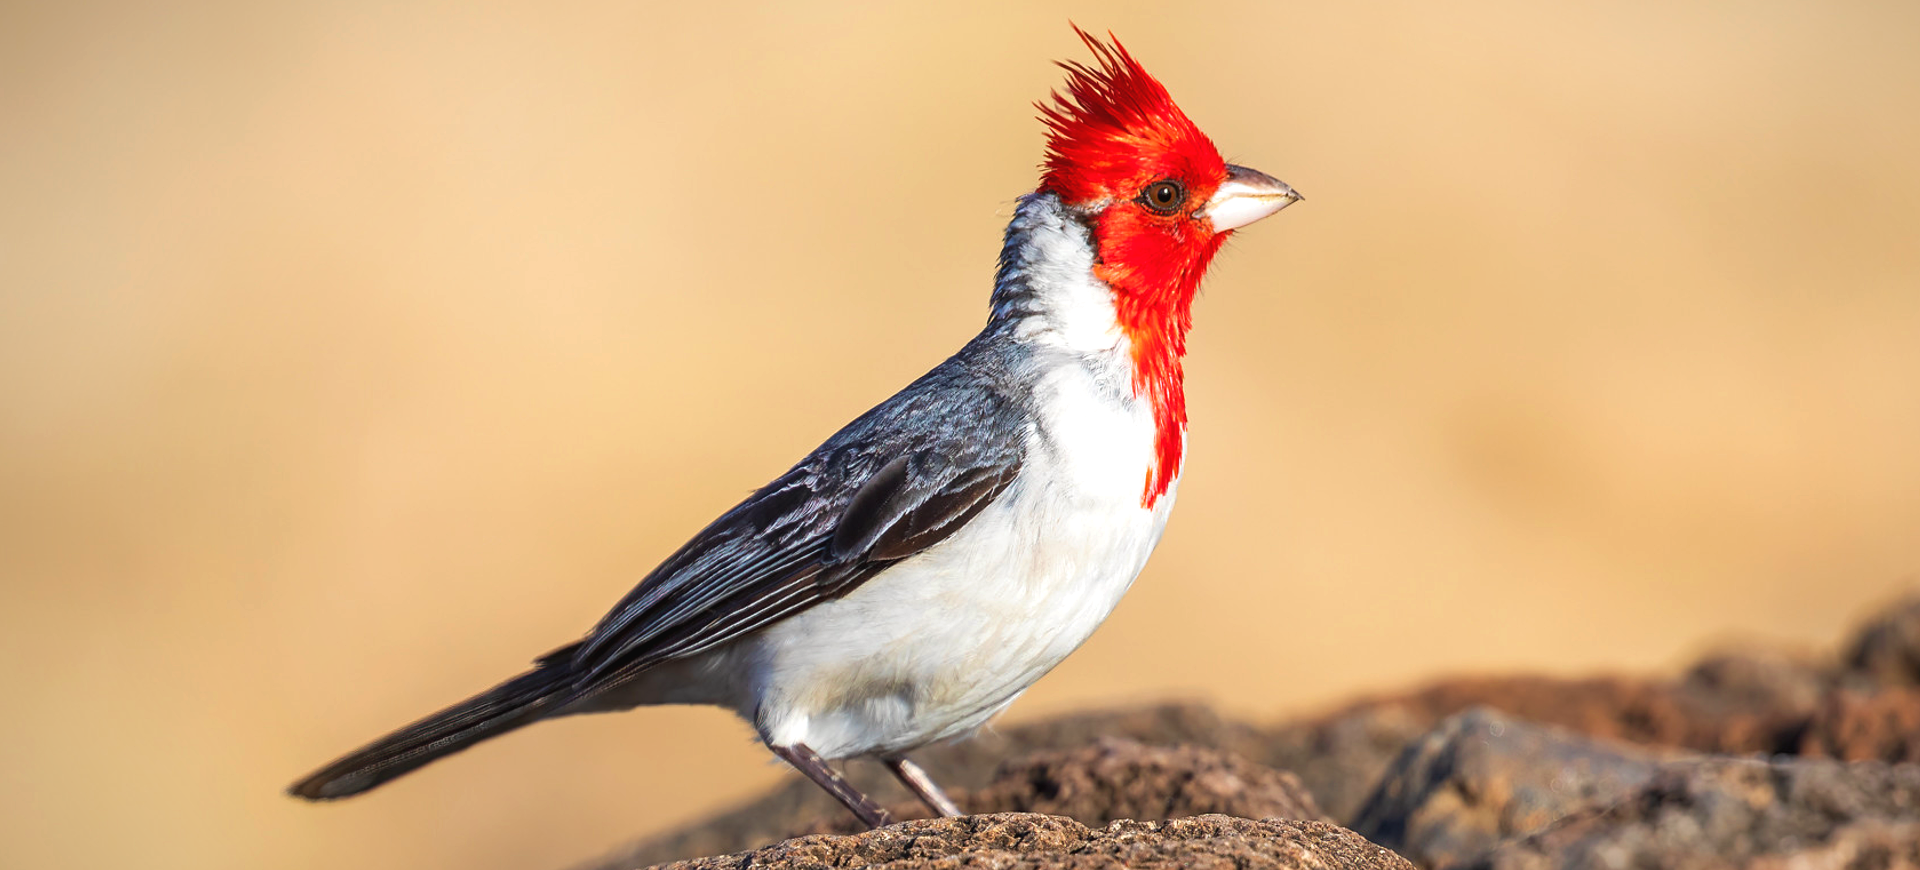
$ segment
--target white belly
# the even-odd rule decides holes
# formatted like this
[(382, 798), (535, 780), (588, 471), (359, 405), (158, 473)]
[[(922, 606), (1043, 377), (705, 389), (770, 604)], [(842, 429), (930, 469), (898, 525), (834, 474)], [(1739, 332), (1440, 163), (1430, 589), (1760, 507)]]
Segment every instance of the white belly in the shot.
[(1118, 603), (1160, 539), (1175, 493), (1170, 490), (1149, 509), (1142, 504), (1146, 465), (1152, 454), (1152, 422), (1143, 409), (1119, 405), (1079, 383), (1053, 384), (1076, 395), (1051, 403), (1058, 410), (1030, 435), (1028, 455), (1019, 476), (1003, 495), (952, 537), (873, 578), (841, 599), (817, 605), (758, 634), (751, 648), (733, 651), (749, 672), (739, 711), (774, 745), (806, 744), (828, 758), (895, 753), (969, 732), (987, 721), (1085, 641)]

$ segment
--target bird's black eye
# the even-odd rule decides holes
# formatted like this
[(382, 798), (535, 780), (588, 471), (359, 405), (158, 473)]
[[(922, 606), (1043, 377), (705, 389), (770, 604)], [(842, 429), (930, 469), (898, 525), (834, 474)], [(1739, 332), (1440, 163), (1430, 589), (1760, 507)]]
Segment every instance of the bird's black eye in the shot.
[(1160, 214), (1171, 214), (1179, 210), (1187, 198), (1187, 191), (1181, 183), (1172, 179), (1164, 179), (1147, 185), (1136, 200), (1149, 209)]

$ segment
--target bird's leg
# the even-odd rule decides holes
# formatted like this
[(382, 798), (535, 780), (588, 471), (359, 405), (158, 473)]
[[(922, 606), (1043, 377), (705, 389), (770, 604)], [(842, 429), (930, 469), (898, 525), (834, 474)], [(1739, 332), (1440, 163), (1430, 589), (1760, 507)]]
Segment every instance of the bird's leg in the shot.
[(904, 757), (886, 759), (886, 765), (903, 784), (939, 815), (943, 817), (958, 817), (966, 815), (949, 796), (940, 788), (922, 768)]
[(857, 789), (806, 744), (796, 743), (790, 746), (768, 745), (771, 750), (841, 802), (863, 822), (873, 829), (893, 823), (889, 813)]

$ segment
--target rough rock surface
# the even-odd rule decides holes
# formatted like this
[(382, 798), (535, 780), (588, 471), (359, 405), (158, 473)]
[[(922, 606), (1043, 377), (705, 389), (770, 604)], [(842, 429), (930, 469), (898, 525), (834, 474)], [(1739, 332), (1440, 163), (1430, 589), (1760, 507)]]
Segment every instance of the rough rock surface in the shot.
[(1119, 821), (1093, 831), (1069, 818), (1028, 814), (1002, 814), (906, 822), (858, 835), (815, 835), (791, 840), (748, 853), (700, 859), (669, 865), (676, 870), (734, 870), (745, 867), (915, 870), (934, 867), (1049, 868), (1234, 868), (1238, 870), (1413, 870), (1408, 862), (1344, 829), (1324, 822), (1288, 820), (1257, 821), (1214, 815), (1160, 822)]
[(1915, 595), (1886, 608), (1867, 622), (1847, 645), (1843, 660), (1849, 672), (1870, 683), (1889, 686), (1920, 686), (1920, 595)]
[(1240, 750), (1244, 755), (1295, 772), (1333, 819), (1350, 823), (1375, 784), (1405, 746), (1451, 716), (1473, 707), (1491, 707), (1516, 718), (1564, 728), (1593, 737), (1652, 746), (1731, 754), (1793, 752), (1833, 678), (1826, 669), (1805, 659), (1766, 651), (1723, 652), (1702, 660), (1678, 680), (1601, 677), (1572, 679), (1537, 676), (1473, 677), (1441, 681), (1404, 694), (1362, 700), (1326, 716), (1275, 727), (1268, 732), (1264, 749)]
[(1447, 679), (1401, 694), (1364, 699), (1327, 715), (1269, 728), (1264, 749), (1235, 747), (1244, 756), (1297, 773), (1332, 819), (1350, 824), (1371, 789), (1403, 747), (1447, 717), (1476, 706), (1492, 707), (1519, 719), (1565, 728), (1593, 737), (1718, 754), (1820, 753), (1848, 759), (1917, 760), (1914, 729), (1904, 727), (1920, 713), (1920, 700), (1903, 689), (1920, 690), (1920, 594), (1892, 603), (1870, 618), (1842, 646), (1845, 652), (1834, 662), (1758, 648), (1726, 650), (1704, 657), (1677, 679), (1598, 677), (1572, 679), (1525, 675)]
[(1149, 745), (1166, 746), (1188, 744), (1215, 748), (1260, 762), (1268, 737), (1261, 727), (1223, 717), (1211, 707), (1201, 703), (1168, 703), (1149, 706), (1075, 714), (1003, 729), (990, 729), (971, 739), (929, 748), (915, 753), (915, 759), (937, 775), (941, 783), (956, 788), (980, 788), (995, 778), (1001, 765), (1018, 756), (1036, 752), (1083, 747), (1105, 737), (1118, 737)]
[(1311, 795), (1293, 774), (1254, 764), (1230, 753), (1200, 746), (1150, 747), (1131, 741), (1108, 738), (1088, 747), (1032, 754), (1006, 764), (989, 787), (969, 793), (965, 807), (971, 812), (1028, 812), (1067, 816), (1095, 826), (1122, 819), (1169, 819), (1216, 813), (1251, 819), (1277, 818), (1319, 820), (1324, 818)]
[(1547, 870), (1551, 868), (1632, 867), (1734, 868), (1741, 867), (1879, 870), (1920, 867), (1920, 766), (1790, 759), (1772, 761), (1713, 759), (1666, 767), (1632, 797), (1607, 808), (1590, 811), (1504, 845), (1465, 866), (1487, 870)]
[(1845, 690), (1834, 692), (1825, 699), (1812, 717), (1800, 741), (1798, 749), (1801, 755), (1853, 761), (1878, 760), (1893, 762), (1920, 762), (1920, 688), (1902, 687), (1863, 695)]
[(1330, 716), (1278, 726), (1268, 734), (1266, 746), (1247, 756), (1296, 773), (1330, 818), (1348, 825), (1384, 771), (1405, 747), (1433, 727), (1434, 717), (1398, 704), (1380, 703), (1359, 706)]
[(1450, 718), (1413, 744), (1395, 761), (1353, 823), (1354, 830), (1424, 866), (1447, 866), (1481, 855), (1504, 839), (1534, 831), (1570, 814), (1622, 800), (1652, 778), (1664, 756), (1646, 749), (1581, 737), (1565, 731), (1516, 720), (1485, 708), (1477, 708)]
[[(980, 789), (949, 789), (956, 801), (970, 813), (1038, 813), (1067, 816), (1087, 824), (1102, 825), (1118, 819), (1164, 819), (1213, 813), (1249, 818), (1283, 818), (1317, 820), (1324, 818), (1310, 794), (1292, 774), (1255, 764), (1229, 752), (1200, 746), (1159, 747), (1108, 737), (1073, 749), (1043, 751), (1017, 757), (1003, 765), (992, 781)], [(736, 851), (802, 834), (858, 832), (861, 826), (840, 805), (812, 798), (818, 788), (799, 781), (765, 799), (692, 829), (635, 845), (605, 866), (636, 867), (698, 855)], [(929, 813), (920, 802), (901, 793), (887, 804), (896, 819), (924, 819)]]
[(1414, 720), (1431, 724), (1472, 706), (1496, 708), (1514, 717), (1573, 730), (1594, 737), (1644, 744), (1726, 753), (1773, 751), (1790, 743), (1820, 697), (1818, 670), (1792, 658), (1728, 653), (1703, 662), (1678, 681), (1606, 677), (1571, 679), (1535, 676), (1456, 679), (1434, 684), (1398, 698), (1369, 702), (1369, 706), (1399, 706)]
[[(1104, 738), (1087, 747), (1034, 753), (1005, 762), (987, 786), (976, 790), (953, 789), (950, 794), (969, 814), (1033, 813), (1068, 817), (1096, 827), (1118, 820), (1158, 820), (1217, 813), (1242, 818), (1277, 818), (1326, 820), (1311, 795), (1293, 774), (1254, 764), (1228, 752), (1201, 746), (1150, 746), (1120, 738)], [(845, 811), (833, 813), (791, 833), (857, 833), (866, 829)], [(917, 799), (906, 798), (887, 807), (897, 821), (932, 817), (930, 810)]]

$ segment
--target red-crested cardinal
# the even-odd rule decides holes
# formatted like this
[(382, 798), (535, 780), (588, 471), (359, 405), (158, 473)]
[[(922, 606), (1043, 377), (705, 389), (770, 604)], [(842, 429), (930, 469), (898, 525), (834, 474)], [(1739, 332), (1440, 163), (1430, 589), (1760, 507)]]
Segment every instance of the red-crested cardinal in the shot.
[(642, 580), (583, 640), (542, 656), (532, 670), (357, 750), (291, 786), (291, 794), (315, 800), (352, 796), (480, 741), (550, 717), (663, 704), (710, 704), (733, 710), (754, 727), (767, 746), (875, 827), (889, 822), (889, 814), (842, 779), (826, 760), (877, 757), (938, 814), (959, 815), (961, 810), (904, 753), (977, 730), (1085, 641), (1125, 594), (1162, 535), (1182, 472), (1187, 423), (1182, 366), (1194, 297), (1209, 262), (1231, 233), (1302, 198), (1289, 186), (1260, 172), (1226, 163), (1209, 140), (1121, 44), (1101, 42), (1076, 28), (1098, 64), (1065, 63), (1066, 93), (1039, 107), (1049, 134), (1041, 184), (1019, 201), (1000, 255), (987, 326), (956, 354), (834, 435), (796, 465), (719, 517)]

